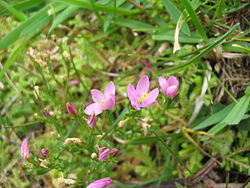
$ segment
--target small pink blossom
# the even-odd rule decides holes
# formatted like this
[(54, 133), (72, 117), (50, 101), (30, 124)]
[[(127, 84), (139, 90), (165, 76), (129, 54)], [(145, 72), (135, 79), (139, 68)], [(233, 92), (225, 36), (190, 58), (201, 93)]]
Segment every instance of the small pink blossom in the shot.
[(112, 157), (117, 155), (118, 151), (119, 150), (115, 148), (111, 150), (110, 155), (111, 157), (112, 155)]
[(43, 113), (46, 117), (51, 117), (51, 114), (50, 113), (46, 108)]
[(28, 138), (27, 137), (22, 141), (21, 150), (21, 156), (25, 159), (26, 159), (30, 158), (29, 147), (28, 142)]
[(89, 127), (93, 128), (96, 124), (96, 116), (94, 112), (92, 112), (90, 116), (89, 114), (89, 119), (84, 118), (87, 123), (89, 126)]
[(46, 148), (42, 148), (41, 153), (45, 156), (49, 155), (49, 150)]
[(107, 186), (108, 185), (112, 183), (112, 179), (109, 177), (105, 177), (107, 178), (103, 178), (95, 181), (88, 185), (87, 188), (106, 188)]
[(95, 115), (101, 114), (103, 110), (113, 110), (115, 107), (115, 86), (113, 82), (109, 82), (106, 86), (104, 92), (104, 94), (100, 91), (96, 89), (92, 89), (91, 92), (92, 98), (94, 102), (86, 107), (84, 111), (86, 114), (90, 115), (94, 112)]
[(76, 116), (77, 116), (77, 110), (73, 104), (69, 102), (65, 105), (67, 106), (67, 110), (71, 115)]
[(172, 99), (177, 95), (179, 88), (179, 83), (176, 77), (174, 76), (170, 76), (168, 80), (167, 81), (164, 77), (160, 76), (159, 79), (159, 83), (162, 90), (165, 95), (171, 99)]
[(96, 145), (96, 146), (99, 151), (99, 159), (100, 161), (104, 161), (108, 156), (109, 158), (110, 151), (111, 150), (105, 147), (101, 147), (100, 149), (99, 145)]
[(147, 107), (152, 105), (154, 104), (159, 93), (159, 89), (157, 88), (154, 89), (148, 93), (149, 87), (149, 80), (148, 76), (145, 75), (141, 77), (137, 84), (136, 89), (135, 88), (133, 85), (129, 84), (128, 86), (127, 93), (128, 97), (131, 102), (131, 106), (132, 105), (134, 109), (139, 110), (143, 107)]

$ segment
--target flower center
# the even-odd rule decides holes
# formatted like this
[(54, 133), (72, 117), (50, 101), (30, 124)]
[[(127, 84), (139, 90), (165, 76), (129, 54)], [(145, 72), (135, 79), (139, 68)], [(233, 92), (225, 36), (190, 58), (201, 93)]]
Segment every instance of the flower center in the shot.
[(101, 100), (100, 103), (100, 104), (104, 104), (105, 102), (105, 100)]
[(141, 97), (138, 98), (136, 102), (139, 104), (142, 104), (144, 101), (145, 100), (147, 99), (148, 95), (147, 93), (142, 93)]

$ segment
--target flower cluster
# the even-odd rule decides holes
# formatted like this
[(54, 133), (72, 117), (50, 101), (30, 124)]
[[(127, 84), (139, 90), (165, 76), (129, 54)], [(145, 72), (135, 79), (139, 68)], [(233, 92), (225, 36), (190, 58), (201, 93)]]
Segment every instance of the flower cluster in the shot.
[(118, 149), (115, 148), (111, 150), (105, 147), (99, 147), (99, 145), (96, 145), (97, 150), (98, 148), (99, 154), (99, 160), (102, 161), (103, 161), (110, 156), (111, 156), (111, 157), (116, 155), (118, 153)]
[[(82, 117), (87, 123), (89, 127), (93, 128), (96, 124), (96, 116), (100, 114), (105, 110), (115, 110), (115, 94), (116, 90), (113, 82), (109, 82), (106, 86), (103, 94), (100, 90), (94, 89), (90, 90), (93, 101), (94, 102), (90, 104), (84, 109), (84, 113), (90, 117), (88, 118)], [(132, 107), (136, 110), (140, 110), (143, 108), (151, 106), (155, 103), (157, 98), (159, 94), (159, 90), (157, 87), (150, 91), (150, 83), (149, 78), (146, 74), (140, 78), (135, 88), (133, 84), (128, 84), (127, 89), (127, 95), (130, 101)], [(179, 86), (179, 82), (175, 76), (171, 76), (167, 79), (161, 76), (158, 79), (160, 87), (164, 95), (171, 99), (172, 99), (178, 94)], [(118, 152), (118, 148), (110, 149), (106, 147), (101, 147), (97, 144), (96, 147), (98, 149), (99, 153), (98, 157), (99, 161), (103, 161), (110, 157), (114, 157)], [(97, 180), (88, 185), (87, 188), (104, 188), (108, 185), (112, 183), (112, 179), (108, 177), (101, 179)], [(24, 159), (29, 160), (30, 156), (27, 136), (23, 141), (21, 147), (21, 155)], [(69, 101), (66, 105), (67, 110), (69, 114), (78, 119), (80, 118), (78, 111), (74, 104)], [(80, 144), (83, 142), (78, 138), (67, 138), (63, 144), (74, 143)], [(142, 125), (144, 130), (144, 134), (146, 135), (148, 126), (149, 128), (150, 126), (147, 122), (150, 120), (146, 119), (142, 119)], [(45, 158), (50, 154), (48, 148), (44, 148), (40, 151)], [(74, 180), (61, 178), (61, 181), (67, 184), (73, 184), (76, 182)], [(53, 114), (48, 111), (49, 110), (44, 110), (44, 116), (51, 119)], [(46, 165), (47, 163), (47, 159), (42, 160), (43, 164), (39, 165), (48, 168)], [(96, 158), (97, 154), (92, 152), (91, 158)]]

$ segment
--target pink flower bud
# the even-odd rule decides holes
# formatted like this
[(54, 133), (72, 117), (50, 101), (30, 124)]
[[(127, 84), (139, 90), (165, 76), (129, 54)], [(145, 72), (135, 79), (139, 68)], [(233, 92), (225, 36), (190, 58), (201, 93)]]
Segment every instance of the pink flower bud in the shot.
[(77, 116), (77, 110), (73, 104), (69, 102), (65, 105), (67, 106), (67, 110), (71, 115), (76, 116)]
[(42, 148), (42, 150), (41, 151), (44, 156), (50, 155), (49, 154), (49, 150), (46, 148)]
[(84, 119), (86, 120), (88, 125), (92, 128), (96, 125), (96, 116), (94, 112), (93, 111), (89, 117), (89, 119)]
[(170, 76), (168, 80), (167, 80), (161, 76), (159, 78), (159, 83), (162, 90), (165, 95), (171, 99), (173, 99), (178, 93), (179, 87), (179, 83), (176, 77), (174, 76)]
[(25, 159), (26, 159), (30, 158), (29, 149), (28, 140), (27, 136), (22, 142), (21, 149), (21, 156)]
[(99, 159), (100, 161), (104, 161), (108, 156), (109, 158), (110, 149), (105, 149), (104, 151), (99, 153)]
[(88, 185), (87, 188), (103, 188), (108, 187), (106, 186), (112, 183), (112, 179), (109, 177), (105, 177), (107, 178), (103, 178), (95, 181)]
[(50, 113), (46, 108), (43, 113), (46, 117), (51, 117), (51, 114)]
[(118, 149), (115, 148), (111, 150), (110, 155), (111, 156), (116, 156), (118, 152)]

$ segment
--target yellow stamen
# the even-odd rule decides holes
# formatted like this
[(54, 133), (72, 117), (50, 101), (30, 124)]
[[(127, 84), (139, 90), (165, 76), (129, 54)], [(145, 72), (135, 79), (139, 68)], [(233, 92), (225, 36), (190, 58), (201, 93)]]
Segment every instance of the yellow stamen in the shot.
[(147, 99), (148, 95), (147, 93), (142, 93), (141, 97), (138, 98), (137, 102), (138, 104), (142, 104), (144, 101), (145, 100)]
[(105, 102), (105, 100), (101, 100), (100, 103), (100, 104), (104, 104)]

